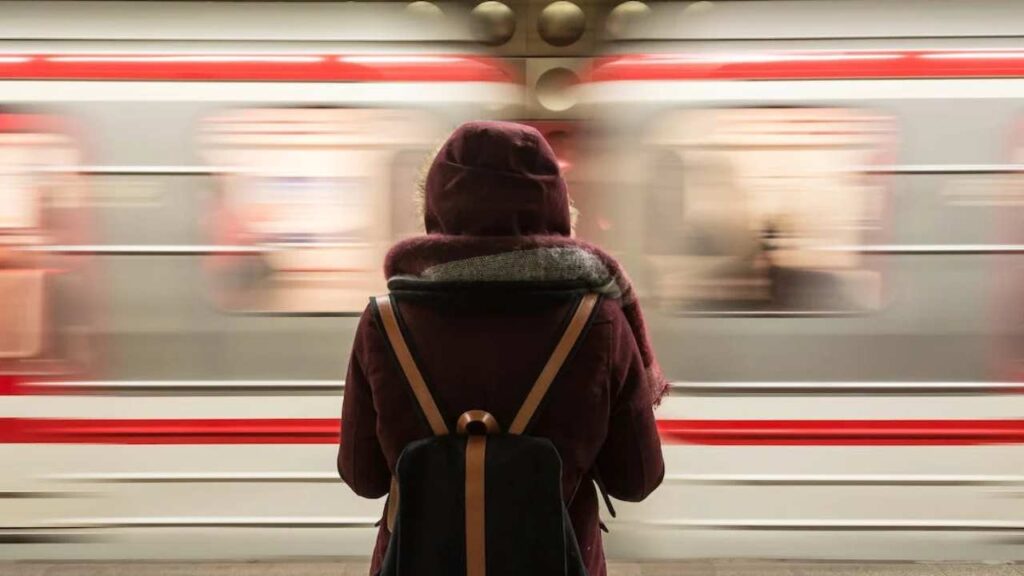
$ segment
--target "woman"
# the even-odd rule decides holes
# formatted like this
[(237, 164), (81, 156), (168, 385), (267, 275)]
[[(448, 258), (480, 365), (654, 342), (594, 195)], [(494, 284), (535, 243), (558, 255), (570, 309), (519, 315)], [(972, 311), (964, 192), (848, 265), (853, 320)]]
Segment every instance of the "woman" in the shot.
[[(451, 420), (469, 409), (485, 409), (507, 426), (545, 362), (581, 289), (604, 295), (590, 327), (559, 374), (533, 424), (533, 434), (551, 439), (563, 461), (563, 492), (589, 575), (606, 575), (594, 479), (600, 479), (610, 496), (629, 501), (641, 501), (659, 485), (665, 472), (653, 409), (668, 387), (657, 366), (631, 286), (616, 262), (602, 251), (571, 238), (570, 201), (552, 149), (536, 130), (522, 125), (498, 122), (472, 122), (459, 127), (439, 150), (427, 173), (424, 194), (425, 235), (400, 242), (387, 254), (385, 272), (405, 325), (409, 344), (443, 414)], [(409, 442), (430, 436), (404, 378), (370, 309), (360, 319), (347, 375), (338, 466), (343, 479), (358, 495), (376, 499), (387, 494), (398, 455)], [(382, 522), (370, 572), (379, 570), (390, 535)]]

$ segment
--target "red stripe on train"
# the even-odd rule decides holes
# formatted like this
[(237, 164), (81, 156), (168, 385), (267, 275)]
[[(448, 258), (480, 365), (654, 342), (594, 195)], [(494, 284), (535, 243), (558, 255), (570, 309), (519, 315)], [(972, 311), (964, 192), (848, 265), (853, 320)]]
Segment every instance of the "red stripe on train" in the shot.
[(221, 55), (180, 53), (139, 55), (117, 54), (0, 54), (0, 80), (139, 80), (349, 82), (514, 82), (516, 76), (499, 61), (490, 58), (466, 55), (372, 54), (330, 55), (289, 54), (271, 55)]
[[(669, 444), (742, 445), (971, 445), (1024, 443), (1024, 420), (661, 420), (657, 424), (662, 437)], [(105, 420), (0, 418), (0, 443), (145, 444), (333, 444), (339, 440), (340, 421), (336, 419), (109, 419)]]
[(0, 443), (132, 444), (311, 444), (336, 443), (339, 439), (340, 421), (336, 419), (60, 419), (38, 418), (0, 418)]
[(666, 420), (658, 422), (659, 430), (665, 442), (719, 445), (964, 445), (1024, 443), (1024, 419), (1008, 420)]
[(965, 51), (939, 50), (935, 51), (820, 51), (717, 54), (713, 53), (639, 54), (610, 56), (597, 59), (588, 76), (589, 82), (652, 80), (806, 80), (851, 79), (972, 78), (1001, 78), (1024, 77), (1024, 50), (971, 50)]

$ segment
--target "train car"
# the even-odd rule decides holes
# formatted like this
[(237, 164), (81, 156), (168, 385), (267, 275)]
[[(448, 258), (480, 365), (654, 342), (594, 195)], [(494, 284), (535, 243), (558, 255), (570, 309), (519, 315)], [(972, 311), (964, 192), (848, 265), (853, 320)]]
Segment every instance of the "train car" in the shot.
[(614, 553), (649, 558), (744, 556), (870, 559), (1019, 559), (1022, 506), (1019, 499), (1024, 403), (1020, 390), (1022, 262), (1019, 139), (1024, 53), (1014, 46), (1024, 8), (1017, 3), (855, 2), (705, 2), (650, 5), (648, 16), (594, 61), (578, 99), (595, 122), (580, 171), (604, 225), (591, 227), (596, 241), (620, 250), (654, 312), (655, 344), (676, 387), (658, 413), (668, 445), (666, 485), (649, 501), (619, 513), (631, 530), (610, 539)]
[[(417, 230), (416, 182), (425, 162), (454, 126), (467, 119), (515, 116), (522, 99), (522, 84), (510, 66), (480, 53), (455, 8), (358, 4), (5, 2), (0, 7), (0, 254), (0, 496), (0, 558), (172, 558), (365, 553), (372, 541), (379, 503), (363, 501), (347, 491), (333, 470), (342, 389), (351, 335), (369, 297), (386, 290), (381, 265), (388, 245)], [(57, 211), (77, 218), (90, 235), (40, 233), (39, 202), (45, 202), (47, 223)], [(75, 127), (73, 147), (47, 132), (6, 129), (17, 120), (48, 119)], [(65, 363), (41, 373), (49, 350), (65, 352), (84, 363)], [(52, 277), (72, 297), (96, 294), (88, 303), (46, 291)], [(51, 345), (51, 332), (89, 346)], [(92, 276), (72, 276), (70, 268), (90, 261)], [(48, 157), (35, 142), (48, 138), (59, 148)], [(26, 183), (38, 180), (54, 188), (43, 193)], [(55, 186), (74, 180), (77, 196)], [(84, 313), (90, 323), (63, 319)]]

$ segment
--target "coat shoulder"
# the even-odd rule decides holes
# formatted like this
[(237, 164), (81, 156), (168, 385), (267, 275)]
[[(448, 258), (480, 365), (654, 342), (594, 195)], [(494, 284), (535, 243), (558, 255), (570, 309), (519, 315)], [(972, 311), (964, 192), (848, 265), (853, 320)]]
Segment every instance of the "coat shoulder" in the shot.
[(620, 322), (624, 322), (625, 318), (619, 300), (611, 298), (602, 298), (591, 324), (616, 324)]

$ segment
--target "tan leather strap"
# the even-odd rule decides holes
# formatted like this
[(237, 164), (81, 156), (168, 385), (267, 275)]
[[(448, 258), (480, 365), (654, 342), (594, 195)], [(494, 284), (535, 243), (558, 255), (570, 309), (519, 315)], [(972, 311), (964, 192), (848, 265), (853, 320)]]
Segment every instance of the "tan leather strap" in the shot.
[(480, 410), (471, 410), (462, 414), (457, 425), (457, 432), (461, 435), (468, 435), (465, 456), (465, 519), (467, 576), (485, 576), (486, 572), (485, 480), (486, 472), (486, 435), (501, 433), (496, 419), (490, 413)]
[(532, 419), (551, 385), (574, 346), (587, 323), (593, 311), (598, 300), (598, 294), (588, 293), (581, 300), (566, 329), (519, 410), (508, 430), (510, 434), (522, 434)]
[[(449, 431), (419, 369), (414, 360), (398, 323), (393, 304), (389, 295), (383, 295), (375, 298), (378, 311), (387, 337), (418, 403), (432, 430), (435, 435), (447, 435)], [(388, 501), (385, 521), (389, 533), (394, 531), (399, 505), (399, 492), (397, 478), (393, 476)]]
[(390, 489), (387, 502), (386, 511), (386, 516), (385, 520), (387, 529), (389, 533), (393, 533), (395, 525), (399, 503), (399, 486), (396, 476), (392, 476)]
[(465, 456), (465, 519), (467, 576), (486, 576), (486, 566), (485, 486), (486, 435), (470, 435), (467, 440)]
[(449, 430), (421, 373), (412, 356), (398, 323), (391, 299), (389, 295), (375, 297), (377, 308), (388, 338), (417, 401), (434, 434), (439, 436), (448, 434)]

